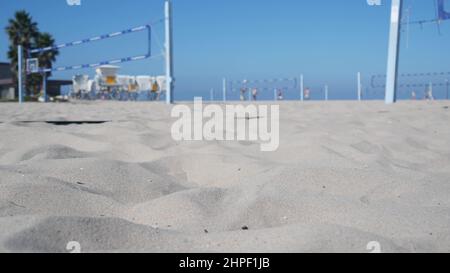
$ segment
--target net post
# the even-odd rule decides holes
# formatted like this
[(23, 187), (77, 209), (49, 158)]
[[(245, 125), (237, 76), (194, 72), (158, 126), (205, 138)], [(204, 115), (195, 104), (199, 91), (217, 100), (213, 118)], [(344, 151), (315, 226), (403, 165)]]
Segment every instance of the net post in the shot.
[(17, 51), (18, 49), (18, 98), (19, 96), (18, 100), (20, 104), (23, 103), (23, 68), (22, 70), (23, 62), (23, 47), (20, 45), (19, 44)]
[(165, 46), (166, 78), (166, 104), (173, 104), (173, 66), (172, 51), (173, 47), (172, 42), (172, 4), (170, 0), (166, 0), (165, 3)]
[(304, 76), (302, 73), (300, 76), (300, 98), (303, 103), (304, 100)]
[(47, 73), (45, 72), (43, 72), (43, 90), (44, 102), (47, 102)]
[(225, 103), (227, 99), (226, 95), (227, 89), (227, 85), (226, 78), (223, 78), (223, 83), (222, 87), (223, 95), (223, 102)]
[(358, 98), (358, 101), (362, 101), (362, 89), (361, 76), (361, 72), (358, 72), (357, 75), (357, 89), (358, 95), (357, 93)]
[(387, 74), (386, 85), (385, 104), (392, 104), (396, 102), (397, 82), (398, 71), (400, 35), (400, 21), (402, 9), (403, 0), (392, 0), (391, 14), (391, 18), (388, 55)]

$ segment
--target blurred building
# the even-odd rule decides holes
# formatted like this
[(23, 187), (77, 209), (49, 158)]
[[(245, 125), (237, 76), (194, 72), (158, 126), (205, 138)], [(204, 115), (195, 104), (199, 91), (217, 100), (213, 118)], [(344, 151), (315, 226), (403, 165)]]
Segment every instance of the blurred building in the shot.
[[(11, 67), (9, 63), (0, 63), (0, 99), (5, 100), (14, 100), (16, 92), (16, 86), (12, 78)], [(72, 85), (72, 80), (48, 80), (47, 85), (47, 95), (51, 97), (57, 96), (61, 94), (61, 90), (62, 86)]]
[(15, 94), (14, 96), (15, 90), (14, 85), (13, 83), (11, 71), (9, 63), (0, 63), (0, 99), (11, 100), (15, 98)]

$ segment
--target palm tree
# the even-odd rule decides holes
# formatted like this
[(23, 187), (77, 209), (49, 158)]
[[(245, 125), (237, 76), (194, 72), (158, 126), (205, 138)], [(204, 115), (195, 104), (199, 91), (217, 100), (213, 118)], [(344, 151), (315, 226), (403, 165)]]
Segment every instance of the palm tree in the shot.
[[(56, 57), (59, 55), (59, 51), (56, 49), (55, 49), (41, 53), (34, 57), (37, 57), (39, 61), (39, 66), (42, 68), (52, 68), (52, 64), (56, 61)], [(55, 41), (50, 33), (39, 33), (35, 41), (34, 48), (43, 48), (53, 46), (55, 45)], [(43, 90), (43, 75), (35, 75), (39, 77), (37, 77), (36, 87), (41, 89), (36, 91)], [(51, 72), (46, 72), (46, 78), (51, 77)]]
[[(10, 59), (13, 78), (14, 82), (16, 82), (16, 86), (18, 86), (17, 82), (18, 74), (18, 60), (17, 47), (22, 44), (23, 50), (23, 56), (27, 56), (25, 54), (32, 46), (39, 33), (38, 27), (36, 22), (33, 22), (32, 18), (26, 11), (22, 10), (16, 12), (14, 18), (9, 20), (7, 27), (5, 29), (7, 34), (9, 38), (10, 44), (8, 54), (8, 58)], [(25, 73), (25, 63), (23, 63), (24, 71)], [(17, 93), (17, 87), (16, 90)]]
[[(52, 68), (52, 64), (56, 61), (56, 57), (59, 55), (59, 51), (56, 49), (54, 49), (40, 54), (38, 58), (39, 58), (39, 63), (41, 67), (50, 68)], [(53, 46), (55, 45), (55, 41), (50, 33), (40, 33), (37, 38), (36, 41), (35, 47), (37, 48), (41, 48)], [(51, 72), (47, 72), (47, 77), (51, 77)]]

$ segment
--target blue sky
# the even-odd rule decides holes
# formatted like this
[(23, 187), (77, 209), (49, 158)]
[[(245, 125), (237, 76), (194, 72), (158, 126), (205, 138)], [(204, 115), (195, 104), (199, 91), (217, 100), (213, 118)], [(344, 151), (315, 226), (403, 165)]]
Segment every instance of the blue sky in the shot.
[[(257, 79), (279, 77), (297, 77), (301, 72), (305, 74), (306, 85), (319, 94), (324, 84), (330, 85), (330, 98), (349, 98), (355, 95), (357, 71), (361, 71), (367, 87), (371, 75), (384, 73), (386, 65), (387, 44), (390, 11), (387, 0), (382, 7), (369, 7), (364, 0), (347, 0), (343, 1), (325, 0), (174, 0), (174, 22), (176, 98), (185, 98), (194, 94), (208, 96), (211, 88), (220, 89), (222, 76), (231, 79)], [(0, 25), (3, 29), (16, 10), (26, 9), (39, 24), (40, 30), (52, 33), (58, 43), (66, 42), (112, 32), (147, 23), (163, 17), (163, 0), (83, 0), (80, 7), (68, 6), (65, 0), (0, 0)], [(436, 25), (410, 26), (408, 48), (406, 48), (406, 31), (403, 35), (400, 72), (433, 72), (450, 71), (450, 54), (446, 53), (450, 43), (450, 21), (443, 24), (439, 36)], [(68, 65), (94, 62), (145, 53), (147, 45), (144, 32), (93, 44), (62, 50), (57, 65)], [(122, 65), (121, 74), (163, 74), (163, 64), (161, 60), (148, 60)], [(411, 20), (435, 18), (434, 0), (406, 0), (405, 8), (411, 7)], [(6, 61), (7, 37), (2, 29), (0, 33), (0, 61)], [(163, 42), (163, 26), (155, 26), (155, 35)], [(54, 78), (70, 78), (74, 72), (55, 73)], [(152, 47), (155, 54), (160, 50), (155, 38)], [(76, 73), (92, 73), (92, 71), (77, 71)], [(382, 90), (372, 90), (373, 95)]]

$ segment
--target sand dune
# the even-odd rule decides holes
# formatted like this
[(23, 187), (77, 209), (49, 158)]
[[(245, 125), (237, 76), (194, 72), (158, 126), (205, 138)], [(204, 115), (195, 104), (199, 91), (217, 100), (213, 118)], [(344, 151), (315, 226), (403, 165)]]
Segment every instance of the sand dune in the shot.
[[(69, 104), (0, 104), (0, 252), (67, 252), (66, 244), (71, 241), (79, 241), (84, 252), (367, 252), (366, 245), (372, 241), (379, 241), (384, 252), (450, 252), (450, 111), (447, 102), (403, 102), (394, 106), (386, 106), (380, 102), (281, 103), (280, 148), (276, 152), (262, 153), (256, 142), (174, 142), (170, 135), (170, 107), (161, 104), (98, 102)], [(104, 123), (56, 125), (47, 121), (104, 121)]]

